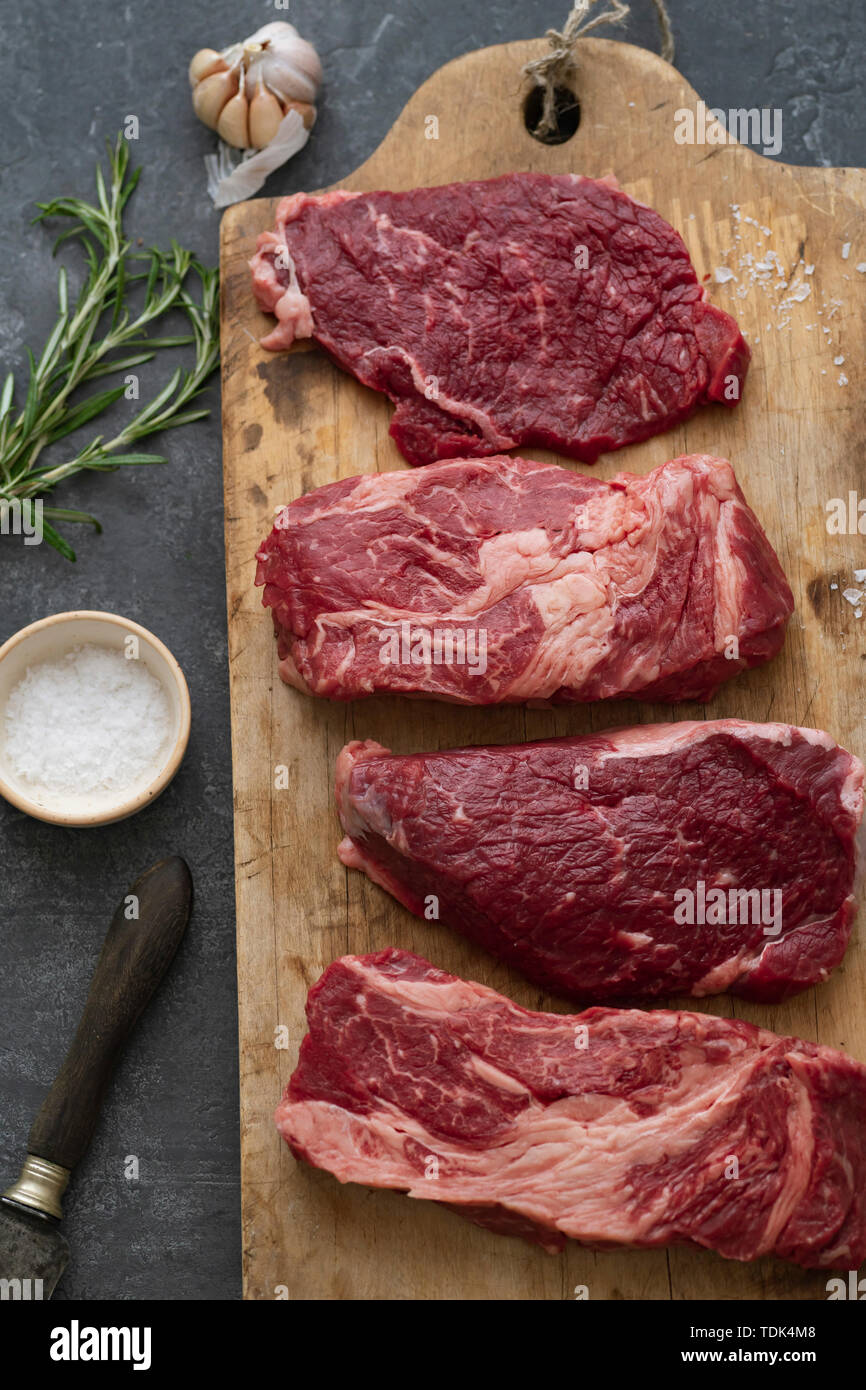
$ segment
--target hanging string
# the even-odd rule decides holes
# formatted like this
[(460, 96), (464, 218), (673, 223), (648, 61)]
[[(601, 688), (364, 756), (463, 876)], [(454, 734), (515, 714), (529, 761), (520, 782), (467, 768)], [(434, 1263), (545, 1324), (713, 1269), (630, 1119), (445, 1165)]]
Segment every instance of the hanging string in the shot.
[(661, 56), (667, 62), (672, 64), (675, 56), (675, 42), (671, 23), (664, 0), (652, 0), (655, 9), (661, 34)]
[[(623, 23), (629, 14), (629, 6), (621, 0), (611, 0), (610, 7), (594, 15), (590, 14), (598, 0), (576, 0), (561, 32), (550, 28), (545, 35), (551, 46), (551, 52), (527, 63), (523, 70), (543, 91), (542, 114), (534, 134), (541, 139), (557, 129), (556, 102), (556, 89), (567, 85), (577, 66), (575, 49), (578, 40), (602, 25), (618, 25)], [(672, 63), (675, 49), (672, 29), (664, 0), (652, 0), (657, 15), (662, 38), (661, 50), (663, 59)]]

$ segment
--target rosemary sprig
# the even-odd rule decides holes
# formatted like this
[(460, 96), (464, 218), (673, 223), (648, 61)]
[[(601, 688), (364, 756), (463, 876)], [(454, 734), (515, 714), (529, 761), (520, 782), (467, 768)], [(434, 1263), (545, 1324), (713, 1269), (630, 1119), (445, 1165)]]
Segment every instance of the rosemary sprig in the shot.
[[(38, 360), (28, 348), (29, 374), (23, 405), (15, 409), (15, 377), (10, 371), (0, 394), (0, 517), (13, 501), (23, 505), (50, 492), (58, 483), (84, 470), (110, 471), (120, 466), (165, 463), (164, 456), (137, 451), (136, 445), (151, 435), (208, 416), (208, 408), (191, 408), (219, 361), (218, 272), (202, 265), (190, 252), (173, 241), (169, 249), (135, 250), (123, 227), (123, 211), (139, 180), (140, 170), (129, 170), (129, 144), (119, 135), (114, 146), (108, 145), (108, 180), (100, 166), (96, 167), (97, 202), (65, 197), (40, 204), (36, 222), (61, 217), (71, 223), (55, 242), (55, 251), (68, 240), (78, 240), (85, 255), (86, 277), (74, 305), (70, 301), (66, 270), (58, 272), (58, 318)], [(167, 384), (109, 440), (99, 435), (62, 463), (43, 462), (42, 452), (99, 416), (125, 394), (125, 383), (81, 396), (79, 388), (112, 374), (127, 372), (152, 360), (160, 350), (192, 344), (195, 357), (191, 368), (178, 367)], [(84, 511), (42, 505), (43, 537), (71, 561), (75, 551), (50, 522), (86, 522), (100, 529), (97, 519)], [(158, 337), (149, 336), (149, 330), (173, 310), (185, 314), (189, 332)], [(131, 295), (139, 301), (137, 311), (131, 307)]]

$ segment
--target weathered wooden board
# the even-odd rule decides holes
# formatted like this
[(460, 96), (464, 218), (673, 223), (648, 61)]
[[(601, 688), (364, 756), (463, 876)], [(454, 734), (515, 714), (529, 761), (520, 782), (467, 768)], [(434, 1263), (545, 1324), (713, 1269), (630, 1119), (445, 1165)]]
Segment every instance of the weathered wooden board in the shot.
[[(270, 622), (253, 587), (255, 551), (279, 505), (338, 477), (404, 466), (387, 432), (391, 408), (307, 345), (274, 357), (256, 345), (266, 323), (251, 301), (246, 264), (258, 232), (272, 224), (274, 202), (262, 199), (233, 207), (223, 218), (223, 387), (227, 568), (235, 798), (245, 1287), (250, 1298), (337, 1299), (564, 1299), (585, 1283), (593, 1299), (808, 1298), (825, 1296), (825, 1278), (767, 1260), (743, 1267), (697, 1251), (592, 1254), (573, 1244), (560, 1258), (482, 1231), (431, 1205), (348, 1186), (295, 1163), (273, 1128), (272, 1112), (294, 1065), (307, 989), (335, 956), (395, 945), (420, 951), (442, 967), (492, 985), (530, 1007), (563, 1007), (440, 926), (422, 925), (358, 873), (347, 873), (334, 855), (339, 832), (331, 798), (335, 756), (347, 738), (373, 737), (401, 751), (589, 731), (629, 722), (671, 718), (670, 708), (624, 704), (555, 710), (471, 709), (391, 698), (337, 706), (304, 697), (279, 683)], [(540, 145), (524, 129), (520, 67), (541, 45), (511, 44), (467, 55), (437, 72), (415, 95), (379, 149), (340, 186), (353, 189), (402, 188), (521, 170), (614, 173), (628, 192), (651, 204), (683, 233), (700, 273), (727, 265), (735, 278), (709, 282), (713, 299), (736, 315), (755, 349), (744, 402), (736, 412), (709, 408), (669, 434), (600, 461), (603, 478), (624, 467), (640, 473), (681, 452), (704, 451), (729, 456), (790, 577), (798, 608), (779, 660), (725, 687), (706, 714), (811, 723), (866, 756), (862, 701), (866, 663), (866, 623), (840, 595), (866, 560), (866, 537), (827, 532), (828, 499), (865, 493), (863, 359), (866, 174), (858, 170), (789, 168), (739, 146), (677, 144), (674, 113), (699, 99), (677, 72), (650, 53), (611, 41), (587, 40), (577, 83), (583, 118), (575, 137), (561, 146)], [(832, 982), (781, 1007), (760, 1008), (721, 998), (705, 1005), (866, 1056), (866, 947), (856, 941)], [(288, 767), (288, 790), (274, 788), (277, 766)], [(688, 706), (673, 717), (703, 717), (702, 707)], [(290, 1035), (288, 1049), (274, 1047), (280, 1026)], [(427, 138), (429, 115), (438, 117), (438, 139)]]

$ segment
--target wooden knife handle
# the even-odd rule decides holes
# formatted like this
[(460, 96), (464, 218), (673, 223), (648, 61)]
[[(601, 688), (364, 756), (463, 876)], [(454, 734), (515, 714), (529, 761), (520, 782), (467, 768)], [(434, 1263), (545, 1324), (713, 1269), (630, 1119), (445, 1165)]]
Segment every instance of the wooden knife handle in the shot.
[(61, 1068), (35, 1120), (29, 1136), (28, 1152), (68, 1169), (74, 1168), (89, 1146), (107, 1086), (124, 1043), (161, 982), (177, 950), (191, 913), (193, 892), (190, 871), (184, 860), (175, 856), (158, 862), (137, 880), (115, 912), (98, 961), (78, 1029)]

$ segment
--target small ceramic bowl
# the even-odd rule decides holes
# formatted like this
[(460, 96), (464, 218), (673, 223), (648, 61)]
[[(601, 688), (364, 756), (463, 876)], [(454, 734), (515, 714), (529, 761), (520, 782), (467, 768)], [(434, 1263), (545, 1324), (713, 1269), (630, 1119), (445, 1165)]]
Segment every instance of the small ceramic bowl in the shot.
[[(84, 827), (108, 824), (129, 817), (155, 799), (174, 778), (185, 752), (189, 738), (191, 714), (188, 687), (180, 666), (164, 644), (139, 624), (114, 614), (95, 611), (72, 611), (49, 616), (20, 630), (0, 646), (0, 795), (19, 809), (36, 818), (59, 825)], [(121, 791), (103, 790), (78, 794), (39, 789), (21, 779), (11, 768), (5, 754), (5, 706), (10, 694), (30, 666), (61, 658), (69, 649), (88, 644), (123, 650), (130, 635), (138, 638), (138, 656), (168, 695), (174, 724), (165, 757), (135, 783)]]

